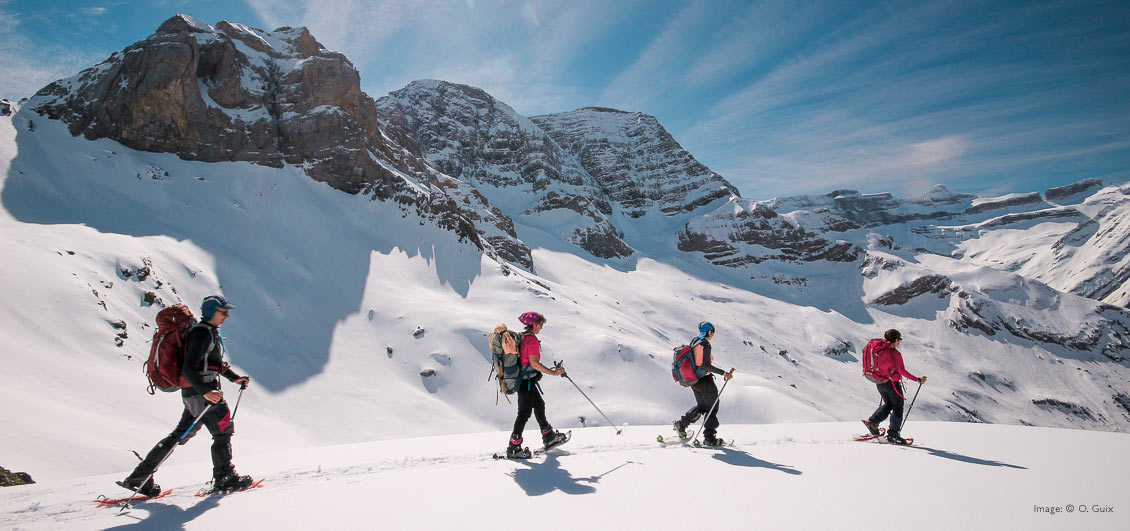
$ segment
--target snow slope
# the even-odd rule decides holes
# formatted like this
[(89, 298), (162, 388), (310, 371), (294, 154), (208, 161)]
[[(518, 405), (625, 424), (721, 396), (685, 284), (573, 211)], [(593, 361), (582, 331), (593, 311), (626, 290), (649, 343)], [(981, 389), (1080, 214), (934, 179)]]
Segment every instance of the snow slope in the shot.
[[(867, 305), (864, 298), (885, 290), (852, 291), (852, 283), (838, 282), (836, 270), (811, 269), (805, 304), (741, 289), (703, 263), (668, 252), (669, 261), (641, 258), (625, 271), (552, 246), (534, 245), (538, 276), (497, 262), (423, 219), (313, 181), (293, 167), (269, 168), (243, 163), (203, 163), (126, 149), (113, 142), (70, 137), (62, 125), (23, 111), (0, 121), (0, 260), (4, 265), (0, 363), (12, 377), (0, 387), (1, 465), (49, 483), (100, 474), (122, 475), (134, 465), (131, 449), (144, 452), (173, 426), (181, 407), (175, 395), (147, 396), (141, 367), (159, 305), (182, 301), (195, 310), (205, 295), (221, 291), (239, 306), (223, 329), (233, 365), (255, 380), (240, 405), (236, 457), (390, 439), (503, 430), (513, 422), (514, 406), (498, 399), (490, 383), (486, 336), (496, 322), (514, 323), (518, 314), (533, 308), (550, 316), (543, 338), (547, 360), (564, 360), (572, 376), (616, 423), (664, 425), (691, 405), (690, 393), (669, 381), (670, 349), (690, 339), (699, 320), (709, 319), (718, 326), (716, 362), (739, 370), (726, 393), (722, 422), (751, 424), (856, 420), (875, 408), (876, 391), (859, 376), (857, 352), (867, 339), (892, 326), (904, 330), (908, 368), (931, 377), (914, 410), (925, 419), (1125, 430), (1130, 421), (1126, 363), (1112, 363), (1040, 342), (956, 331), (946, 322), (948, 312), (966, 311), (925, 295), (904, 306)], [(884, 259), (903, 263), (888, 274), (909, 280), (929, 269), (950, 275), (974, 302), (1010, 314), (988, 315), (1078, 331), (1096, 324), (1087, 301), (1026, 283), (1019, 277), (905, 249)], [(562, 384), (550, 397), (550, 419), (558, 429), (605, 423), (580, 394)], [(207, 444), (193, 443), (181, 449), (185, 462), (207, 460)], [(526, 242), (552, 239), (523, 233)]]
[(527, 461), (493, 461), (489, 456), (504, 435), (499, 432), (377, 442), (241, 457), (240, 469), (266, 478), (263, 488), (222, 497), (193, 497), (209, 466), (176, 458), (158, 477), (173, 494), (120, 514), (117, 508), (96, 508), (91, 501), (100, 494), (118, 496), (125, 492), (112, 484), (115, 475), (88, 476), (64, 482), (0, 489), (0, 528), (12, 530), (59, 529), (493, 529), (519, 522), (545, 529), (667, 529), (685, 526), (709, 529), (873, 529), (878, 525), (927, 530), (976, 529), (1126, 529), (1130, 522), (1130, 487), (1125, 480), (1130, 470), (1130, 435), (1044, 428), (911, 421), (907, 425), (919, 440), (914, 448), (852, 442), (847, 435), (862, 428), (858, 423), (783, 424), (756, 426), (724, 425), (723, 433), (737, 442), (725, 450), (659, 446), (655, 434), (672, 432), (669, 427), (628, 427), (621, 436), (609, 428), (574, 429), (573, 441), (548, 455)]

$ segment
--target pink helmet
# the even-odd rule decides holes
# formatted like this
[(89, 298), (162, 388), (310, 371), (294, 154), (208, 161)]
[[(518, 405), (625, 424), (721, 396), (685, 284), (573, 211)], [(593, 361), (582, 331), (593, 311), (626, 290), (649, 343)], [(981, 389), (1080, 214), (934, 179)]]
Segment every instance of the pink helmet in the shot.
[(544, 321), (544, 317), (540, 314), (534, 311), (530, 311), (522, 314), (518, 319), (522, 324), (529, 326), (534, 324), (540, 321)]

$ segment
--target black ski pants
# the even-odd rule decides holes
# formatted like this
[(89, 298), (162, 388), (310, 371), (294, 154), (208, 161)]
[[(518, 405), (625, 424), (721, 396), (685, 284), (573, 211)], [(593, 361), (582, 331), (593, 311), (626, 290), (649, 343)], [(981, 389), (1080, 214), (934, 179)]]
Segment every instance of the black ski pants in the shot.
[(901, 393), (902, 387), (900, 384), (896, 390), (895, 383), (888, 381), (882, 383), (876, 384), (877, 389), (882, 399), (882, 403), (869, 419), (869, 422), (877, 424), (884, 420), (890, 415), (890, 424), (886, 434), (900, 436), (903, 415), (904, 399)]
[(545, 434), (552, 431), (552, 427), (545, 417), (545, 404), (538, 385), (534, 380), (525, 380), (519, 382), (517, 391), (518, 403), (518, 411), (512, 434), (512, 439), (520, 440), (526, 424), (532, 413), (535, 417), (544, 438)]
[(194, 436), (203, 425), (208, 429), (213, 439), (211, 450), (213, 466), (213, 478), (219, 478), (233, 472), (231, 438), (234, 433), (234, 424), (231, 419), (230, 411), (226, 401), (222, 400), (211, 407), (193, 427), (192, 422), (209, 404), (201, 395), (181, 396), (185, 407), (178, 425), (169, 435), (157, 443), (129, 476), (131, 480), (141, 481), (153, 474), (158, 466), (173, 449), (178, 442), (183, 445)]
[[(705, 422), (704, 436), (711, 439), (715, 438), (719, 424), (717, 414), (721, 403), (716, 404), (719, 394), (713, 375), (707, 375), (691, 386), (696, 400), (696, 405), (687, 411), (679, 421), (685, 426), (692, 426), (702, 415), (710, 413)], [(709, 410), (714, 406), (713, 411)]]

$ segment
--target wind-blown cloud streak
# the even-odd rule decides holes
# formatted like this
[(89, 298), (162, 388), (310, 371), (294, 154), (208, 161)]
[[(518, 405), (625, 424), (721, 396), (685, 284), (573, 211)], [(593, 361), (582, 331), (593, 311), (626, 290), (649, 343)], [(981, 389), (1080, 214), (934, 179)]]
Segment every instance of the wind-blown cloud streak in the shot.
[(225, 5), (145, 0), (98, 3), (63, 0), (46, 5), (28, 0), (0, 0), (0, 96), (27, 95), (53, 79), (70, 75), (141, 38), (178, 9), (213, 23), (222, 19), (267, 28), (306, 26), (325, 46), (345, 53), (360, 71), (363, 89), (376, 99), (417, 79), (438, 79), (478, 86), (526, 116), (597, 105), (653, 114), (694, 156), (754, 198), (826, 192), (840, 187), (918, 195), (937, 182), (958, 191), (986, 193), (1032, 191), (1095, 176), (1111, 182), (1130, 180), (1130, 13), (1120, 2), (1050, 0), (1034, 2), (970, 1), (920, 3), (811, 0), (735, 0), (505, 1), (255, 0)]

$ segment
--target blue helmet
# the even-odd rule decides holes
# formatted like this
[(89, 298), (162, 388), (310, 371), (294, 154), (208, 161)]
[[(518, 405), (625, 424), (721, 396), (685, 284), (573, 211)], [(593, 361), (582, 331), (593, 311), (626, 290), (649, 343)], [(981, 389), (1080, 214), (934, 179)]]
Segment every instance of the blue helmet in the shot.
[(209, 321), (213, 316), (215, 310), (219, 308), (228, 309), (233, 309), (236, 307), (229, 303), (226, 298), (221, 295), (212, 295), (214, 296), (209, 296), (204, 299), (201, 306), (201, 321)]
[(715, 328), (713, 324), (707, 321), (704, 321), (699, 323), (698, 327), (699, 331), (698, 337), (705, 339), (706, 336), (711, 332), (715, 331)]

